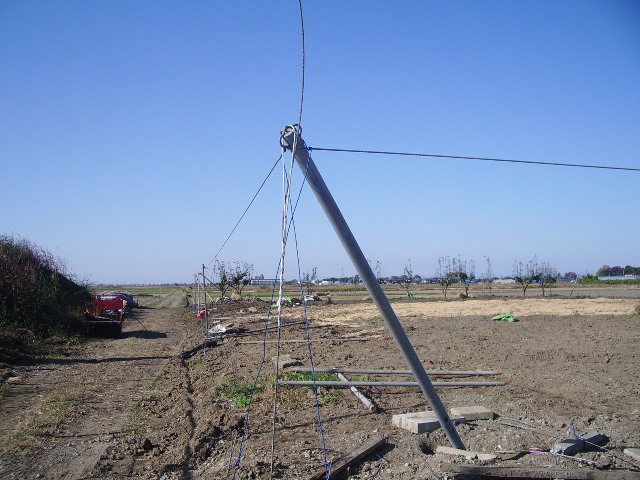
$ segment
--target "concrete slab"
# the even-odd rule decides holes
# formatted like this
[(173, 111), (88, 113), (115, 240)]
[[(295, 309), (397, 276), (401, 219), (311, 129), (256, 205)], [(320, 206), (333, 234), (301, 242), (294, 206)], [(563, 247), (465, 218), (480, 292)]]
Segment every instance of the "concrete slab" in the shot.
[(440, 454), (453, 455), (464, 456), (468, 460), (473, 460), (477, 459), (483, 461), (490, 462), (495, 460), (498, 458), (496, 455), (467, 450), (463, 450), (446, 446), (437, 446), (436, 450), (436, 454)]
[(299, 361), (292, 358), (291, 355), (280, 355), (278, 360), (277, 356), (272, 357), (272, 360), (275, 366), (277, 361), (278, 367), (280, 369), (290, 366), (294, 366), (299, 365)]
[(580, 436), (580, 438), (567, 439), (554, 445), (551, 449), (551, 453), (555, 453), (572, 456), (578, 453), (591, 448), (595, 445), (602, 445), (609, 439), (606, 435), (595, 429), (587, 432)]
[(451, 416), (457, 416), (464, 417), (467, 421), (478, 420), (492, 420), (494, 417), (494, 412), (487, 408), (482, 406), (466, 406), (464, 407), (452, 407), (450, 410)]
[(629, 456), (637, 461), (640, 461), (640, 448), (627, 448), (622, 451), (628, 456)]
[[(392, 416), (392, 425), (418, 434), (431, 432), (441, 428), (441, 425), (433, 411), (424, 411), (422, 412), (415, 412), (403, 414), (397, 414)], [(462, 423), (466, 420), (462, 417), (456, 417), (450, 416), (451, 420), (455, 423)]]

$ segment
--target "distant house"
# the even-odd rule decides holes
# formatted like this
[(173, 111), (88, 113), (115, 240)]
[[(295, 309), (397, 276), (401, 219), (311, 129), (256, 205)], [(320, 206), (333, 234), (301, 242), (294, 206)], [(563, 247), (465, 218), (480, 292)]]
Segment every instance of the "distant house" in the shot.
[(515, 284), (516, 282), (514, 279), (510, 278), (501, 278), (503, 279), (498, 279), (494, 280), (493, 284)]
[(640, 275), (625, 275), (623, 276), (600, 276), (599, 275), (598, 280), (612, 280), (616, 281), (625, 280), (631, 280), (640, 279)]
[(256, 285), (261, 286), (268, 285), (272, 285), (278, 282), (278, 280), (276, 279), (272, 279), (266, 278), (262, 275), (255, 277), (251, 280), (251, 285)]

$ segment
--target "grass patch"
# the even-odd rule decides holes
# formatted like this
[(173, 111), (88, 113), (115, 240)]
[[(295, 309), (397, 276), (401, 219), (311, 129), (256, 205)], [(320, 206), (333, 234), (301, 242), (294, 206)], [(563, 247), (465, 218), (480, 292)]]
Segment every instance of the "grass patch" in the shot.
[(9, 391), (4, 385), (0, 385), (0, 399), (5, 398), (9, 396)]
[[(280, 392), (280, 400), (284, 403), (290, 403), (299, 404), (303, 402), (312, 400), (314, 398), (313, 391), (313, 385), (307, 386), (282, 386)], [(342, 395), (342, 391), (340, 387), (328, 387), (322, 386), (318, 388), (318, 396), (322, 405), (334, 405)], [(313, 381), (313, 372), (290, 372), (284, 374), (281, 379), (287, 381)], [(337, 379), (334, 374), (324, 372), (320, 373), (316, 373), (316, 381), (336, 381)]]
[(79, 381), (59, 387), (46, 399), (38, 414), (31, 423), (31, 429), (36, 436), (47, 436), (55, 432), (55, 430), (62, 422), (66, 418), (70, 415), (73, 410), (83, 404), (86, 396), (86, 391)]
[(164, 374), (157, 374), (152, 376), (153, 383), (151, 387), (155, 390), (163, 389), (165, 387), (166, 381)]
[(84, 385), (79, 382), (74, 382), (61, 385), (44, 397), (40, 409), (32, 413), (19, 427), (13, 436), (5, 436), (0, 443), (3, 450), (10, 450), (20, 448), (29, 448), (35, 443), (37, 439), (54, 435), (61, 424), (72, 416), (73, 411), (84, 403), (87, 393)]
[(138, 403), (128, 409), (128, 416), (127, 421), (121, 433), (125, 436), (132, 436), (141, 434), (146, 432), (146, 419), (148, 414), (142, 409)]
[(496, 401), (502, 399), (506, 397), (506, 392), (503, 390), (495, 390), (491, 395), (491, 399), (492, 401)]
[[(241, 380), (236, 377), (230, 377), (221, 385), (217, 386), (214, 390), (214, 396), (225, 398), (233, 403), (236, 408), (245, 408), (249, 405), (251, 398), (251, 394), (253, 390), (253, 383)], [(259, 383), (256, 387), (254, 394), (258, 394), (264, 391), (264, 387)]]
[(335, 391), (331, 391), (322, 397), (322, 403), (325, 405), (332, 405), (336, 403), (341, 393), (342, 392)]
[[(286, 381), (313, 381), (313, 372), (292, 372), (290, 373), (285, 373), (281, 378)], [(336, 381), (336, 377), (330, 373), (322, 372), (324, 373), (316, 373), (316, 381)], [(307, 388), (312, 388), (312, 386), (308, 386)]]

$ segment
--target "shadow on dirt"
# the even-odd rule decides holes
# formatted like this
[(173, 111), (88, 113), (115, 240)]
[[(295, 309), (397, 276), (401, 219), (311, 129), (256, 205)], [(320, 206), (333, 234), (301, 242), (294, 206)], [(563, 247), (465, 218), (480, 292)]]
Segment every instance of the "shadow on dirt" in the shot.
[(158, 332), (144, 329), (146, 330), (140, 330), (126, 331), (122, 333), (121, 338), (127, 338), (132, 337), (130, 338), (151, 339), (161, 339), (167, 338), (167, 334), (164, 332)]
[(81, 364), (94, 364), (118, 362), (125, 362), (147, 360), (157, 360), (174, 358), (174, 356), (168, 355), (162, 356), (152, 356), (112, 357), (101, 359), (93, 359), (73, 358), (61, 359), (63, 358), (46, 359), (43, 363), (58, 365)]

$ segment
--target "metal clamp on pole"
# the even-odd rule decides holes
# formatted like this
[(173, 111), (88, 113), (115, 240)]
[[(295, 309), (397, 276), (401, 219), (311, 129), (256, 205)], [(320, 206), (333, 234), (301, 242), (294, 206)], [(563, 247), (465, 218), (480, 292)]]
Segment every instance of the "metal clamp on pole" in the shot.
[(435, 389), (404, 329), (398, 319), (364, 255), (319, 172), (309, 155), (307, 146), (301, 136), (301, 128), (297, 125), (289, 125), (281, 132), (280, 143), (282, 147), (292, 151), (294, 158), (301, 169), (326, 215), (337, 234), (341, 242), (393, 336), (415, 378), (444, 430), (448, 439), (454, 448), (462, 449), (466, 448)]

